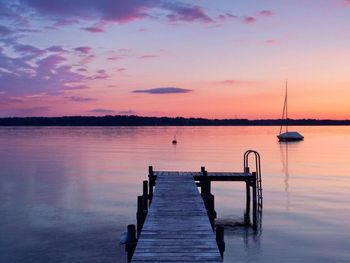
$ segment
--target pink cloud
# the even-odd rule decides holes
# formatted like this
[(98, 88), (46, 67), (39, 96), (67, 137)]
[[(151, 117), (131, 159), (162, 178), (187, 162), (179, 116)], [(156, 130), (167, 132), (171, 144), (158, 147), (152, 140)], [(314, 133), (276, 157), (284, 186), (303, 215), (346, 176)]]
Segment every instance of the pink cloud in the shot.
[(215, 82), (216, 84), (225, 85), (243, 85), (248, 84), (253, 82), (251, 81), (246, 80), (232, 79), (226, 79), (228, 80), (223, 80)]
[(262, 10), (259, 12), (258, 13), (259, 16), (263, 16), (267, 17), (275, 15), (274, 14), (274, 12), (270, 10)]
[(18, 52), (22, 55), (26, 56), (26, 58), (31, 59), (36, 58), (46, 53), (46, 50), (40, 49), (36, 47), (30, 45), (26, 45), (17, 43), (13, 45), (14, 50)]
[(346, 6), (350, 6), (350, 0), (343, 0), (344, 5)]
[(271, 45), (275, 45), (279, 44), (279, 41), (275, 39), (269, 39), (265, 41), (265, 43)]
[(159, 88), (144, 89), (134, 90), (131, 92), (135, 93), (139, 93), (156, 94), (172, 94), (189, 93), (194, 91), (190, 89), (179, 88), (177, 87), (161, 87)]
[(66, 52), (66, 51), (63, 47), (59, 46), (52, 46), (48, 48), (45, 50), (52, 52)]
[(243, 16), (242, 22), (246, 24), (251, 24), (256, 23), (257, 20), (255, 20), (257, 19), (251, 16), (245, 16), (244, 18)]
[(115, 56), (107, 58), (109, 60), (114, 61), (119, 60), (124, 58), (124, 56)]
[(84, 54), (87, 54), (91, 52), (92, 50), (92, 48), (87, 46), (80, 46), (82, 47), (78, 47), (74, 48), (74, 50), (80, 52)]
[(96, 101), (96, 99), (94, 98), (90, 98), (78, 96), (69, 96), (71, 97), (66, 97), (64, 98), (71, 101), (80, 102), (87, 102)]
[(91, 54), (89, 55), (88, 55), (82, 59), (79, 63), (83, 65), (85, 65), (91, 63), (96, 57), (95, 55)]
[(143, 59), (151, 59), (156, 58), (159, 56), (155, 55), (143, 55), (138, 58)]
[(38, 69), (38, 71), (42, 74), (51, 75), (52, 72), (57, 69), (60, 64), (65, 61), (66, 61), (66, 58), (60, 55), (56, 54), (55, 55), (51, 55), (37, 61)]
[(115, 110), (107, 109), (99, 108), (95, 108), (97, 109), (93, 109), (87, 112), (89, 112), (99, 114), (112, 114), (116, 112)]
[[(162, 10), (168, 13), (167, 17), (171, 22), (178, 21), (192, 22), (196, 21), (208, 23), (213, 21), (204, 11), (201, 7), (176, 1), (148, 0), (118, 0), (117, 4), (115, 0), (110, 0), (88, 1), (84, 0), (64, 1), (22, 0), (22, 4), (36, 12), (36, 15), (45, 16), (56, 22), (56, 26), (67, 25), (77, 23), (82, 20), (98, 21), (108, 23), (127, 23), (139, 19), (158, 16), (157, 18), (163, 16), (161, 12), (153, 12), (153, 10)], [(90, 28), (92, 32), (96, 32), (97, 29)]]
[(222, 21), (234, 19), (238, 18), (237, 16), (230, 13), (224, 13), (226, 14), (221, 14), (216, 18)]
[(0, 83), (4, 83), (1, 87), (1, 91), (8, 93), (11, 97), (13, 95), (36, 94), (43, 92), (57, 92), (65, 89), (71, 87), (71, 83), (75, 83), (77, 85), (86, 79), (86, 77), (77, 73), (72, 71), (72, 67), (64, 64), (67, 60), (61, 53), (57, 54), (53, 54), (43, 58), (33, 55), (37, 53), (41, 54), (41, 50), (31, 46), (17, 45), (15, 50), (21, 54), (27, 54), (21, 56), (18, 58), (12, 58), (0, 52), (0, 66), (3, 70), (0, 75)]
[(116, 68), (116, 71), (119, 72), (124, 72), (128, 69), (121, 67), (123, 68)]
[(101, 69), (97, 71), (95, 75), (89, 78), (89, 79), (93, 80), (97, 80), (101, 79), (104, 80), (110, 78), (110, 77), (106, 70)]
[(173, 5), (168, 5), (168, 9), (172, 12), (166, 16), (168, 18), (170, 22), (183, 21), (191, 22), (194, 21), (198, 21), (206, 23), (210, 23), (214, 21), (203, 11), (203, 9), (197, 6), (191, 6), (175, 4), (171, 4)]

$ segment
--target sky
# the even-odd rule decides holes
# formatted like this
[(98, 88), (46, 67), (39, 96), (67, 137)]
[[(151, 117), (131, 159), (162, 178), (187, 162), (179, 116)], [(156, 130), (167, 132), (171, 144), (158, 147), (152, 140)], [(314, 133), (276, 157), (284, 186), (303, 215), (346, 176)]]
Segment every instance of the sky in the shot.
[(288, 80), (288, 110), (290, 118), (350, 119), (350, 0), (192, 0), (95, 0), (0, 0), (0, 117), (17, 116), (89, 116), (122, 115), (221, 118), (238, 118), (259, 119), (281, 118), (286, 80)]

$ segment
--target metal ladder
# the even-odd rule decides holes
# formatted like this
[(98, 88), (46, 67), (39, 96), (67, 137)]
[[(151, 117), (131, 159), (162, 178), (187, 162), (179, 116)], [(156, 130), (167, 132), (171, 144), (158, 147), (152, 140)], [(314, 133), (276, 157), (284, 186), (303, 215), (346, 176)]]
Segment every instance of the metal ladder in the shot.
[(261, 173), (261, 168), (260, 155), (257, 151), (251, 150), (247, 150), (244, 154), (244, 173), (249, 173), (249, 155), (252, 154), (254, 155), (255, 159), (255, 163), (256, 181), (257, 187), (258, 211), (261, 211), (263, 206), (262, 186)]

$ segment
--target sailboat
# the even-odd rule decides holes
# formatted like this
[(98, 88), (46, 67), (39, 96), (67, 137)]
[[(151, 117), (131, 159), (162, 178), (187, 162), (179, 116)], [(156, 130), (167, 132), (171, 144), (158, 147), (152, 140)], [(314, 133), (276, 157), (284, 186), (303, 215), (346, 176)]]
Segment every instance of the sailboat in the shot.
[[(304, 139), (304, 137), (299, 133), (295, 131), (288, 131), (288, 95), (287, 82), (286, 80), (285, 92), (285, 96), (283, 110), (281, 121), (282, 121), (280, 128), (279, 136), (278, 134), (277, 137), (278, 138), (280, 142), (296, 141), (300, 141)], [(283, 125), (283, 120), (285, 120), (285, 132), (282, 133)]]

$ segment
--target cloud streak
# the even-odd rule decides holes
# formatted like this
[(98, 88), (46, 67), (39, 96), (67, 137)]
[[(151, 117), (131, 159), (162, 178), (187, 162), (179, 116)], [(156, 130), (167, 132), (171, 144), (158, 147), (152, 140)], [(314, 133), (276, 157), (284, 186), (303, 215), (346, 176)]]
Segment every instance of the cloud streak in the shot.
[(259, 13), (256, 15), (261, 16), (269, 17), (274, 15), (274, 12), (270, 10), (260, 10), (262, 11), (258, 12)]
[(110, 109), (96, 108), (97, 109), (93, 109), (88, 112), (94, 113), (101, 114), (111, 114), (117, 112), (115, 111)]
[(71, 101), (78, 102), (87, 102), (96, 101), (96, 99), (94, 98), (90, 98), (78, 96), (68, 96), (70, 97), (65, 97), (65, 99), (67, 99)]
[(105, 32), (105, 29), (101, 27), (83, 27), (82, 29), (89, 32), (96, 33), (100, 33)]
[[(0, 92), (5, 92), (10, 95), (17, 95), (30, 94), (42, 92), (56, 92), (61, 90), (74, 88), (74, 86), (81, 85), (86, 78), (84, 75), (74, 72), (73, 67), (66, 64), (68, 59), (61, 53), (53, 53), (47, 54), (47, 50), (40, 49), (33, 46), (16, 43), (12, 47), (17, 52), (18, 56), (15, 57), (6, 55), (0, 48)], [(49, 48), (50, 52), (55, 51), (63, 51), (59, 46)]]
[(168, 18), (170, 22), (183, 21), (189, 22), (198, 21), (206, 23), (209, 23), (214, 22), (213, 19), (208, 16), (201, 7), (197, 6), (195, 6), (183, 5), (178, 3), (174, 3), (172, 4), (168, 4), (164, 6), (165, 8), (170, 10), (172, 12), (166, 16)]
[(79, 52), (83, 54), (89, 54), (92, 50), (92, 48), (87, 46), (79, 46), (81, 47), (76, 47), (74, 50)]
[(246, 24), (253, 24), (257, 22), (257, 19), (254, 17), (250, 16), (246, 16), (242, 18), (242, 22)]
[[(166, 18), (172, 22), (178, 21), (191, 22), (195, 21), (207, 23), (214, 21), (205, 12), (201, 7), (183, 3), (179, 1), (153, 0), (110, 0), (88, 1), (84, 0), (66, 1), (53, 1), (31, 0), (20, 0), (19, 3), (28, 7), (35, 11), (37, 15), (42, 15), (48, 18), (55, 20), (55, 24), (59, 26), (77, 23), (81, 20), (102, 21), (106, 23), (117, 23), (121, 24), (128, 23), (135, 20), (154, 17), (158, 18), (162, 16), (160, 12), (155, 12), (155, 10), (162, 10), (166, 12)], [(82, 29), (92, 32), (102, 32), (100, 27), (87, 27)]]
[(134, 90), (131, 92), (136, 93), (140, 93), (157, 94), (155, 95), (164, 94), (173, 94), (188, 93), (193, 91), (194, 90), (174, 87), (159, 87), (161, 88), (145, 89)]

